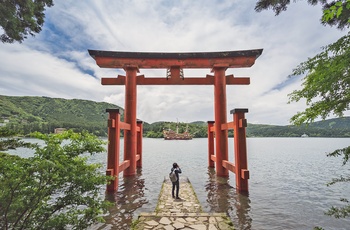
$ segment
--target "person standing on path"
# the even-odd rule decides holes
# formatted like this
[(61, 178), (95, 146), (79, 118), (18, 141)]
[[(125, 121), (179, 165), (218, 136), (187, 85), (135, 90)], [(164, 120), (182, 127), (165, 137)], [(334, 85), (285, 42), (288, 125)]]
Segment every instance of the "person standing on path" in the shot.
[(174, 171), (176, 175), (177, 179), (175, 182), (172, 182), (172, 197), (175, 198), (175, 193), (174, 195), (175, 189), (176, 187), (176, 199), (180, 199), (179, 194), (179, 174), (182, 173), (182, 172), (178, 164), (177, 163), (173, 163), (173, 168), (172, 166), (171, 172)]

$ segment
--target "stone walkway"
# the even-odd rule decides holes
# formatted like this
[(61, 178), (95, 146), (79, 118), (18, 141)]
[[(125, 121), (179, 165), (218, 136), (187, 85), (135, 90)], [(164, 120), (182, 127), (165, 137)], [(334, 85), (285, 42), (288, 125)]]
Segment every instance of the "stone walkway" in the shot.
[(199, 202), (192, 186), (188, 179), (182, 179), (180, 182), (180, 191), (179, 195), (181, 199), (173, 199), (171, 194), (172, 184), (167, 178), (164, 182), (159, 197), (157, 206), (154, 213), (141, 213), (138, 220), (134, 221), (132, 228), (134, 230), (148, 229), (159, 230), (173, 230), (177, 229), (186, 230), (230, 230), (234, 229), (233, 224), (225, 213), (203, 213), (202, 208)]

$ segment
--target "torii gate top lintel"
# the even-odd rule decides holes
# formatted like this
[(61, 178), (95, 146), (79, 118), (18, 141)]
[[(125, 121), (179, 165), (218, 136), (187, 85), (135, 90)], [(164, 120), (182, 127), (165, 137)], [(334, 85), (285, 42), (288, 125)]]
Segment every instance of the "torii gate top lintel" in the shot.
[(216, 66), (231, 68), (237, 68), (250, 67), (254, 64), (256, 59), (262, 54), (263, 49), (256, 49), (252, 50), (229, 51), (219, 52), (202, 52), (180, 53), (142, 52), (128, 52), (112, 51), (88, 50), (90, 56), (94, 58), (98, 66), (102, 68), (124, 68), (127, 66), (134, 66), (138, 68), (160, 68), (158, 69), (175, 67), (186, 68), (212, 68)]

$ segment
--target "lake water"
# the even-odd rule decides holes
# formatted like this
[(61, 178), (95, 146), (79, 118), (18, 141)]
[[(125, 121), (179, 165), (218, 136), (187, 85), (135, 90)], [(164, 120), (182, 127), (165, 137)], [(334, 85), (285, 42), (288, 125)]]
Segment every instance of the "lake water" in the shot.
[[(169, 172), (173, 162), (178, 162), (183, 172), (181, 176), (189, 178), (201, 203), (204, 212), (225, 212), (229, 215), (237, 229), (312, 229), (316, 226), (320, 226), (326, 229), (350, 229), (350, 219), (337, 219), (323, 214), (333, 205), (337, 206), (342, 205), (339, 198), (349, 198), (350, 190), (350, 183), (341, 183), (327, 187), (326, 185), (331, 179), (341, 175), (350, 175), (350, 164), (342, 166), (342, 158), (326, 157), (327, 153), (350, 145), (350, 138), (247, 138), (248, 168), (250, 170), (249, 195), (245, 196), (236, 193), (234, 174), (230, 172), (229, 178), (216, 178), (214, 169), (208, 168), (207, 155), (207, 139), (195, 139), (187, 141), (166, 141), (162, 139), (143, 138), (143, 165), (136, 176), (124, 178), (120, 173), (119, 190), (115, 193), (106, 195), (107, 199), (114, 201), (115, 205), (110, 209), (110, 213), (106, 217), (106, 224), (95, 226), (95, 229), (106, 229), (113, 223), (119, 229), (127, 229), (131, 222), (142, 212), (153, 212), (156, 206), (162, 183)], [(91, 161), (106, 164), (106, 153), (93, 156)], [(229, 160), (233, 162), (233, 139), (229, 139)]]

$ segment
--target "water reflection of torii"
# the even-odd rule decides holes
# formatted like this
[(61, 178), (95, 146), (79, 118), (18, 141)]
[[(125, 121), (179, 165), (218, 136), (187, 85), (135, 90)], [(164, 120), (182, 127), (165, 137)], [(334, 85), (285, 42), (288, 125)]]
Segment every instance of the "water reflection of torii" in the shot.
[[(229, 68), (251, 67), (262, 53), (262, 49), (251, 50), (220, 52), (182, 53), (160, 53), (126, 52), (105, 51), (89, 50), (89, 54), (94, 58), (98, 66), (102, 68), (123, 68), (126, 73), (125, 77), (120, 75), (116, 78), (101, 78), (102, 85), (125, 85), (125, 101), (124, 122), (120, 121), (119, 110), (109, 109), (108, 132), (109, 140), (108, 149), (107, 174), (116, 178), (106, 187), (110, 192), (118, 189), (118, 174), (123, 171), (124, 176), (136, 175), (136, 167), (142, 167), (142, 122), (138, 122), (136, 114), (137, 85), (214, 85), (214, 100), (215, 122), (208, 122), (208, 163), (211, 168), (215, 166), (217, 176), (228, 177), (230, 170), (236, 174), (236, 189), (240, 192), (248, 192), (248, 185), (249, 173), (247, 165), (245, 128), (247, 124), (245, 117), (246, 109), (235, 109), (230, 111), (233, 116), (233, 122), (227, 122), (226, 95), (226, 85), (246, 85), (250, 83), (250, 78), (246, 77), (237, 78), (232, 75), (225, 76), (225, 71)], [(185, 78), (183, 72), (184, 68), (195, 69), (209, 68), (215, 74), (204, 77)], [(167, 69), (167, 76), (162, 78), (152, 77), (147, 78), (143, 75), (136, 76), (140, 69)], [(228, 162), (228, 129), (234, 129), (234, 139), (235, 163)], [(119, 165), (119, 145), (120, 129), (124, 129), (124, 161)], [(214, 149), (214, 132), (215, 134), (215, 152)]]

